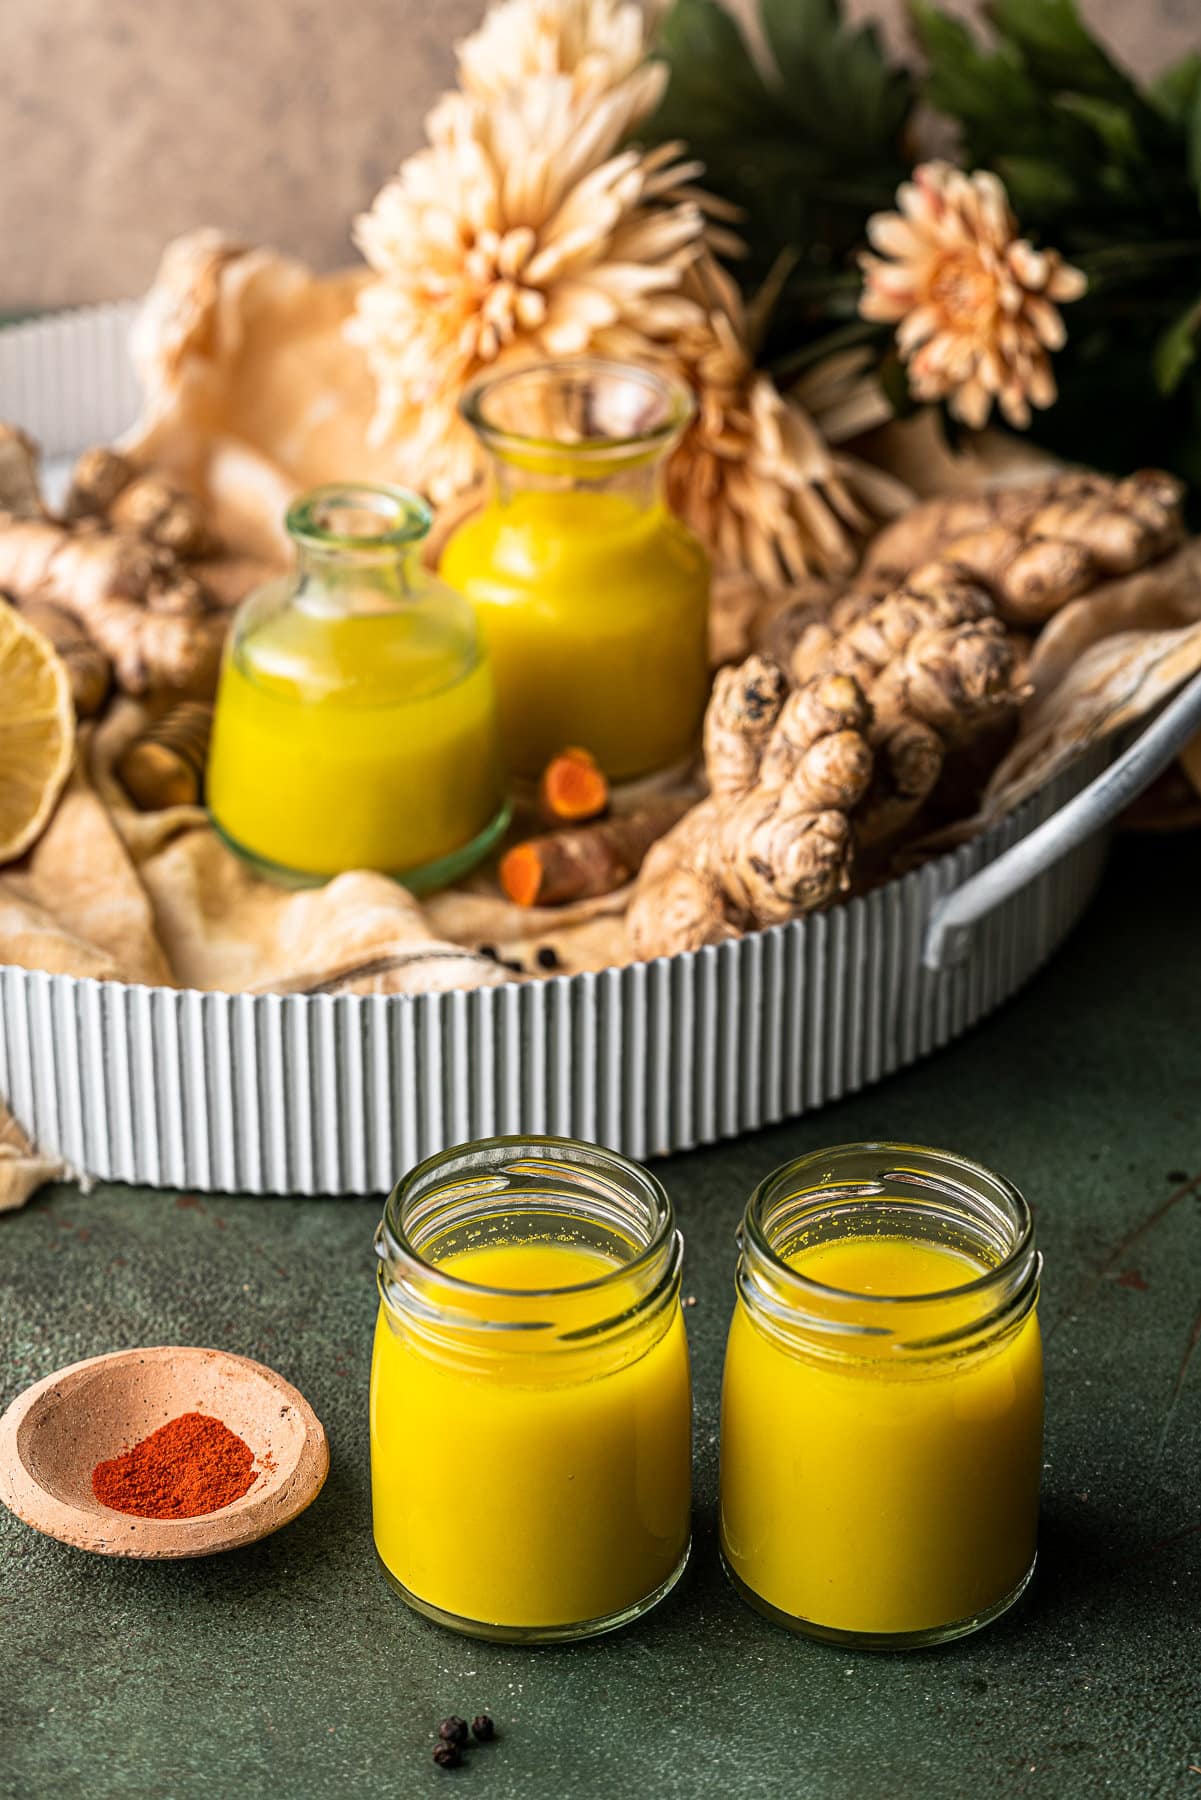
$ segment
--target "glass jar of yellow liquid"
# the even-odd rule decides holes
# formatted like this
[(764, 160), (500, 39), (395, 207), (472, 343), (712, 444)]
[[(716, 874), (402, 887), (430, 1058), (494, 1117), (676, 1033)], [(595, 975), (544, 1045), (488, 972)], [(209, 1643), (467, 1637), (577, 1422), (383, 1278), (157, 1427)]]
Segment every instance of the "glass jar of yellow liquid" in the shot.
[(680, 763), (695, 751), (708, 694), (708, 563), (698, 540), (668, 511), (662, 492), (662, 461), (691, 417), (693, 402), (688, 388), (647, 369), (605, 361), (581, 360), (531, 366), (484, 381), (465, 398), (464, 413), (492, 458), (491, 492), (484, 506), (453, 533), (441, 558), (442, 575), (474, 602), (496, 669), (505, 753), (513, 773), (532, 780), (565, 745), (585, 746), (614, 782), (637, 778)]
[(726, 1567), (743, 1596), (778, 1623), (819, 1638), (871, 1648), (909, 1648), (953, 1639), (989, 1623), (1015, 1602), (1031, 1577), (1036, 1553), (1043, 1414), (1042, 1358), (1036, 1307), (1041, 1263), (1026, 1202), (1006, 1180), (949, 1153), (901, 1145), (867, 1144), (822, 1151), (781, 1168), (757, 1189), (745, 1215), (721, 1403), (720, 1533)]
[(306, 494), (288, 512), (287, 527), (299, 554), (296, 572), (252, 594), (235, 618), (219, 685), (207, 779), (212, 822), (229, 844), (265, 875), (292, 885), (318, 883), (349, 869), (381, 870), (421, 892), (454, 879), (481, 858), (502, 833), (508, 820), (491, 672), (470, 604), (421, 567), (421, 546), (431, 523), (426, 504), (404, 490), (359, 485), (325, 487)]
[(635, 1619), (664, 1597), (682, 1573), (690, 1543), (690, 1373), (680, 1298), (682, 1244), (664, 1188), (641, 1167), (595, 1146), (555, 1138), (494, 1139), (431, 1157), (403, 1181), (388, 1200), (376, 1241), (381, 1295), (371, 1379), (370, 1418), (374, 1537), (387, 1576), (410, 1606), (444, 1625), (481, 1638), (525, 1642), (568, 1640), (599, 1634)]

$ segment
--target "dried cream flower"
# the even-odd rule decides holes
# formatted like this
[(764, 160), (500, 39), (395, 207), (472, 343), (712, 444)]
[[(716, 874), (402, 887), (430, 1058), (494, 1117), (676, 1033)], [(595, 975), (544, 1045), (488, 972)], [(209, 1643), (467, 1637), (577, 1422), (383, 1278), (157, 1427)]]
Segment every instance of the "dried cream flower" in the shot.
[[(484, 96), (456, 93), (444, 97), (428, 121), (430, 145), (409, 159), (356, 225), (357, 242), (378, 277), (364, 288), (350, 332), (367, 352), (378, 390), (376, 438), (396, 438), (406, 478), (441, 501), (468, 483), (477, 471), (476, 444), (455, 410), (463, 391), (477, 376), (498, 365), (587, 351), (632, 359), (650, 355), (696, 315), (697, 308), (679, 295), (681, 276), (702, 245), (706, 220), (689, 184), (701, 172), (698, 164), (680, 161), (678, 145), (646, 151), (620, 147), (648, 101), (640, 68), (604, 88), (581, 92), (573, 72), (544, 72)], [(578, 10), (578, 0), (564, 0), (560, 13)]]
[(638, 88), (638, 118), (646, 116), (660, 100), (667, 76), (666, 66), (648, 64), (655, 15), (636, 0), (501, 0), (489, 11), (480, 27), (457, 47), (461, 89), (479, 99), (498, 100), (532, 79), (548, 75), (568, 75), (576, 96), (594, 98), (630, 82)]
[(1086, 277), (1052, 250), (1040, 251), (1016, 235), (1018, 227), (1001, 180), (986, 170), (969, 176), (941, 160), (920, 165), (898, 191), (899, 212), (874, 214), (867, 226), (868, 239), (881, 256), (863, 255), (865, 282), (859, 310), (866, 319), (898, 323), (895, 342), (907, 363), (911, 392), (921, 401), (948, 399), (952, 413), (977, 429), (985, 424), (995, 399), (1010, 425), (1027, 427), (1031, 408), (1051, 406), (1057, 394), (1048, 352), (1062, 347), (1066, 333), (1056, 302), (1074, 301), (1086, 290)]
[(847, 436), (881, 422), (889, 410), (875, 384), (865, 379), (863, 353), (851, 352), (817, 365), (803, 385), (785, 394), (752, 362), (746, 319), (736, 285), (708, 254), (691, 266), (684, 283), (684, 295), (697, 301), (699, 317), (679, 333), (671, 362), (691, 383), (697, 398), (697, 414), (668, 466), (668, 493), (672, 506), (702, 538), (719, 568), (747, 569), (769, 586), (813, 572), (842, 573), (855, 566), (858, 541), (876, 521), (909, 503), (910, 491), (881, 471), (831, 447), (820, 420), (830, 417), (838, 435)]

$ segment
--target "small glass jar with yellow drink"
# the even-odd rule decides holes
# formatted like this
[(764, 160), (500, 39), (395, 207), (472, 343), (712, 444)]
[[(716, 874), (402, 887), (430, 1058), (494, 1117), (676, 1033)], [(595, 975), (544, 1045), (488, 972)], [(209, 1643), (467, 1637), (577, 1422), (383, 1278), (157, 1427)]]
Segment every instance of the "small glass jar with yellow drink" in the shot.
[(316, 489), (294, 503), (285, 522), (298, 554), (295, 572), (254, 593), (240, 608), (232, 629), (217, 696), (207, 781), (209, 810), (220, 835), (261, 873), (290, 885), (318, 883), (349, 869), (381, 870), (421, 892), (453, 880), (480, 859), (501, 835), (508, 820), (491, 672), (470, 604), (422, 567), (422, 546), (432, 519), (425, 502), (404, 490), (359, 484)]
[(370, 1415), (374, 1537), (390, 1582), (417, 1611), (453, 1629), (484, 1638), (531, 1643), (587, 1638), (634, 1620), (667, 1594), (683, 1570), (690, 1542), (690, 1373), (680, 1297), (682, 1246), (665, 1189), (641, 1167), (593, 1145), (552, 1138), (488, 1140), (436, 1155), (415, 1169), (390, 1196), (376, 1240), (380, 1301), (371, 1378)]
[(950, 1153), (902, 1145), (864, 1144), (821, 1151), (780, 1169), (759, 1186), (747, 1207), (740, 1243), (736, 1307), (727, 1346), (721, 1422), (720, 1533), (726, 1567), (743, 1596), (778, 1623), (819, 1638), (869, 1648), (909, 1648), (953, 1639), (989, 1623), (1015, 1602), (1031, 1577), (1036, 1555), (1043, 1415), (1042, 1357), (1036, 1309), (1041, 1263), (1026, 1202), (1007, 1180)]
[(643, 777), (687, 760), (695, 750), (708, 694), (708, 563), (701, 545), (665, 506), (662, 478), (664, 458), (688, 423), (694, 403), (686, 385), (646, 368), (591, 358), (522, 367), (481, 382), (465, 398), (463, 413), (491, 457), (491, 488), (483, 508), (454, 531), (441, 557), (441, 573), (474, 602), (496, 670), (505, 753), (514, 774), (532, 780), (565, 746), (584, 746), (614, 782)]

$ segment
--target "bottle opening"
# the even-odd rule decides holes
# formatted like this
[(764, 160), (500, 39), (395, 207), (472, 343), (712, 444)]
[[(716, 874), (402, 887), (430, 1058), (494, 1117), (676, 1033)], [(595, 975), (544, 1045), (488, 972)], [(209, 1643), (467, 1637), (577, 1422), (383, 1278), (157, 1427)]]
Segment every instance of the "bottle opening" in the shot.
[(564, 1341), (593, 1339), (656, 1306), (679, 1283), (680, 1243), (666, 1191), (646, 1170), (596, 1146), (550, 1138), (488, 1140), (441, 1153), (414, 1169), (389, 1197), (376, 1241), (381, 1295), (392, 1310), (433, 1323), (528, 1334), (548, 1333)]
[(1040, 1268), (1029, 1209), (1020, 1192), (1001, 1176), (948, 1152), (896, 1144), (861, 1144), (821, 1151), (777, 1170), (755, 1192), (748, 1207), (743, 1233), (740, 1290), (751, 1305), (804, 1332), (879, 1339), (916, 1349), (973, 1335), (1033, 1303)]
[(632, 457), (657, 455), (686, 427), (695, 405), (687, 385), (655, 370), (601, 359), (583, 358), (531, 365), (478, 382), (463, 399), (462, 412), (490, 451), (540, 467), (569, 455), (596, 464), (627, 463)]
[(369, 551), (400, 547), (418, 542), (428, 534), (432, 520), (431, 510), (419, 496), (405, 489), (373, 484), (332, 484), (308, 491), (290, 507), (285, 520), (288, 533), (303, 547), (315, 550)]

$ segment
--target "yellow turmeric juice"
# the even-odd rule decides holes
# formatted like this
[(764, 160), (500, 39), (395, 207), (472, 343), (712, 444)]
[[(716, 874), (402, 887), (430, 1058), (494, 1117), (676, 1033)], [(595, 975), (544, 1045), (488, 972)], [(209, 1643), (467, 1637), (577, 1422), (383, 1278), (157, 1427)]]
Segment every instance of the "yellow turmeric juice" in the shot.
[[(372, 1487), (375, 1543), (385, 1567), (410, 1600), (443, 1621), (485, 1636), (570, 1636), (593, 1621), (615, 1624), (637, 1613), (675, 1579), (686, 1556), (690, 1530), (690, 1393), (688, 1353), (678, 1293), (645, 1317), (635, 1281), (615, 1260), (579, 1243), (541, 1240), (480, 1245), (436, 1261), (438, 1276), (452, 1276), (439, 1316), (417, 1317), (383, 1302), (378, 1319), (371, 1382)], [(625, 1322), (597, 1333), (598, 1280), (603, 1283), (603, 1316)]]
[(708, 569), (697, 541), (658, 502), (649, 506), (620, 493), (522, 491), (492, 501), (452, 537), (441, 560), (443, 578), (473, 601), (495, 667), (505, 754), (515, 773), (535, 778), (558, 749), (577, 743), (589, 749), (612, 780), (638, 777), (678, 762), (695, 749), (708, 693)]
[(294, 573), (251, 594), (239, 609), (231, 631), (217, 696), (207, 778), (207, 800), (215, 827), (262, 873), (289, 883), (318, 882), (353, 868), (396, 875), (418, 891), (453, 880), (482, 856), (504, 829), (507, 817), (492, 679), (471, 606), (425, 570), (420, 548), (432, 521), (425, 503), (405, 490), (361, 483), (318, 488), (296, 500), (285, 520), (298, 557)]
[(571, 745), (588, 749), (612, 781), (640, 778), (678, 763), (695, 753), (708, 694), (708, 561), (700, 542), (669, 512), (664, 499), (664, 460), (686, 426), (695, 402), (685, 384), (650, 369), (603, 359), (570, 358), (509, 370), (485, 380), (465, 396), (462, 411), (491, 458), (491, 491), (484, 508), (453, 532), (441, 557), (441, 573), (473, 603), (496, 671), (504, 751), (513, 774), (534, 780), (557, 752)]
[(423, 615), (399, 621), (394, 613), (332, 616), (295, 606), (277, 613), (234, 645), (222, 674), (208, 773), (208, 800), (214, 820), (240, 850), (286, 871), (326, 877), (348, 869), (375, 869), (402, 876), (449, 858), (484, 832), (503, 806), (492, 675), (483, 659), (431, 632)]
[(836, 1294), (795, 1295), (795, 1325), (743, 1300), (736, 1308), (727, 1349), (721, 1425), (721, 1536), (726, 1563), (746, 1592), (786, 1623), (871, 1639), (950, 1634), (997, 1611), (1023, 1587), (1035, 1559), (1043, 1409), (1040, 1335), (1034, 1305), (996, 1331), (980, 1327), (981, 1297), (956, 1291), (990, 1273), (990, 1264), (946, 1243), (899, 1235), (836, 1237), (783, 1254), (784, 1265)]

